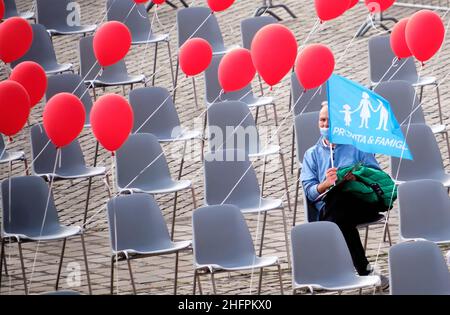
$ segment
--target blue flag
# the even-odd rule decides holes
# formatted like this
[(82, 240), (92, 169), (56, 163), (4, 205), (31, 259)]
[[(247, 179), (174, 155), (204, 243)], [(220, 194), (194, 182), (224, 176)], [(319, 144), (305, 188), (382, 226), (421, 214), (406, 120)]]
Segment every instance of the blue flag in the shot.
[(332, 75), (327, 84), (330, 138), (330, 142), (338, 144), (350, 144), (364, 152), (385, 154), (390, 156), (401, 157), (412, 160), (412, 155), (407, 145), (399, 125), (391, 109), (388, 101), (379, 95), (364, 87), (339, 75)]

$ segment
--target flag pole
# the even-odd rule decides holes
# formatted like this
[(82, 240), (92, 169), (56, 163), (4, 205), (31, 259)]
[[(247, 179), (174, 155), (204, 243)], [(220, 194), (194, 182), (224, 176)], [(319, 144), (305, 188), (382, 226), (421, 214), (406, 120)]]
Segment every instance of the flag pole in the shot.
[(332, 143), (330, 142), (329, 141), (330, 151), (331, 167), (334, 168), (334, 163), (333, 152)]

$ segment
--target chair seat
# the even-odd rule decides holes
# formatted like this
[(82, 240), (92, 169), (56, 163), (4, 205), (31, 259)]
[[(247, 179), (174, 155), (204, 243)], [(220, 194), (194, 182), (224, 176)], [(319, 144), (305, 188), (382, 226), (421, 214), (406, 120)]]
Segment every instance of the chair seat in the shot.
[(261, 198), (261, 201), (259, 207), (257, 205), (256, 207), (240, 208), (242, 213), (246, 214), (247, 213), (263, 212), (282, 208), (282, 200), (280, 199), (266, 198)]
[(443, 173), (427, 174), (427, 176), (426, 177), (416, 178), (408, 178), (401, 180), (396, 180), (394, 179), (395, 184), (398, 185), (399, 185), (407, 181), (417, 180), (422, 179), (430, 179), (435, 180), (440, 182), (446, 187), (450, 187), (450, 174), (445, 173), (441, 172)]
[(91, 167), (77, 166), (70, 168), (59, 170), (54, 174), (49, 173), (45, 174), (36, 174), (37, 176), (46, 177), (55, 177), (55, 179), (68, 179), (87, 178), (106, 174), (105, 173), (106, 169), (105, 167)]
[(130, 76), (126, 74), (118, 74), (111, 77), (106, 77), (108, 78), (101, 77), (95, 80), (91, 80), (85, 81), (85, 83), (90, 84), (92, 84), (96, 86), (106, 86), (125, 85), (139, 83), (144, 81), (146, 76), (142, 75)]
[(450, 228), (444, 231), (432, 231), (431, 230), (429, 234), (423, 234), (419, 236), (413, 236), (415, 235), (408, 236), (400, 235), (400, 237), (402, 241), (423, 240), (427, 240), (433, 242), (437, 244), (446, 244), (450, 243)]
[(155, 34), (151, 33), (149, 38), (148, 34), (143, 33), (141, 34), (137, 34), (133, 37), (132, 42), (133, 45), (146, 44), (151, 43), (155, 43), (164, 41), (168, 41), (169, 35), (170, 34)]
[(427, 85), (436, 84), (436, 77), (432, 77), (432, 76), (427, 77), (423, 76), (425, 77), (420, 77), (418, 82), (411, 82), (413, 86), (418, 87), (419, 87)]
[(5, 151), (1, 157), (0, 158), (0, 163), (5, 163), (18, 160), (22, 160), (23, 159), (25, 154), (24, 153), (23, 151), (13, 152), (11, 152)]
[(219, 270), (230, 271), (243, 270), (256, 269), (264, 267), (272, 266), (278, 264), (278, 257), (274, 256), (270, 256), (262, 257), (255, 256), (253, 257), (246, 257), (242, 259), (239, 257), (233, 258), (231, 257), (229, 261), (223, 262), (220, 264), (209, 264), (211, 265), (205, 264), (204, 265), (198, 264), (196, 265), (196, 269), (202, 269), (207, 268), (211, 271), (212, 270)]
[(236, 48), (239, 48), (239, 45), (233, 45), (229, 47), (226, 47), (222, 45), (212, 45), (213, 51), (213, 55), (223, 55), (232, 50)]
[(152, 194), (162, 194), (175, 192), (190, 188), (192, 184), (190, 180), (180, 180), (178, 181), (172, 180), (168, 181), (162, 181), (144, 184), (144, 185), (140, 184), (139, 187), (128, 187), (124, 189), (119, 187), (119, 190), (124, 191), (129, 191), (145, 193)]
[(248, 105), (250, 107), (257, 107), (270, 105), (274, 103), (273, 97), (259, 97), (249, 96), (251, 97), (246, 97), (241, 100)]
[(44, 69), (47, 75), (48, 74), (56, 74), (72, 70), (73, 66), (71, 63), (61, 64), (55, 63), (53, 64), (43, 64), (41, 65)]
[(64, 239), (73, 236), (80, 234), (82, 230), (80, 226), (70, 226), (58, 225), (60, 226), (55, 226), (43, 230), (42, 235), (40, 229), (33, 230), (27, 232), (21, 231), (21, 234), (17, 234), (4, 232), (2, 236), (3, 238), (16, 237), (20, 238), (21, 240), (40, 241), (48, 241)]
[(197, 138), (201, 138), (201, 132), (197, 130), (183, 130), (183, 131), (180, 135), (172, 137), (166, 137), (165, 135), (161, 135), (155, 134), (155, 135), (158, 139), (159, 142), (169, 142), (180, 141), (184, 141)]
[(90, 33), (95, 31), (97, 27), (97, 25), (74, 26), (62, 25), (57, 28), (53, 29), (54, 28), (47, 29), (48, 32), (53, 35), (68, 35), (79, 34)]
[(370, 222), (362, 223), (357, 225), (357, 228), (364, 228), (371, 225), (376, 224), (383, 224), (385, 221), (385, 216), (382, 214), (377, 214), (377, 215), (374, 219), (369, 221)]
[(280, 146), (276, 145), (270, 145), (259, 151), (260, 152), (248, 154), (249, 158), (251, 158), (265, 156), (277, 154), (281, 153), (280, 152)]
[[(34, 12), (30, 11), (25, 11), (27, 12), (22, 12), (18, 14), (18, 17), (20, 17), (24, 19), (30, 19), (34, 18)], [(5, 19), (12, 17), (14, 17), (5, 13), (7, 12), (5, 12), (4, 20)]]
[(320, 289), (333, 291), (346, 290), (356, 289), (366, 287), (375, 286), (380, 284), (380, 276), (359, 276), (355, 274), (348, 274), (346, 275), (338, 275), (334, 278), (327, 278), (321, 279), (320, 283), (299, 283), (294, 280), (293, 283), (293, 288), (296, 289), (308, 287), (312, 287), (314, 289)]
[(442, 133), (446, 131), (446, 125), (442, 124), (439, 124), (431, 126), (432, 132), (436, 134), (437, 133)]
[[(191, 245), (191, 241), (181, 241), (177, 242), (171, 242), (168, 244), (159, 244), (162, 246), (150, 247), (143, 247), (132, 249), (128, 249), (119, 251), (118, 253), (125, 253), (131, 256), (136, 255), (155, 255), (173, 253), (183, 249), (187, 248)], [(113, 255), (116, 255), (116, 251), (113, 251)]]

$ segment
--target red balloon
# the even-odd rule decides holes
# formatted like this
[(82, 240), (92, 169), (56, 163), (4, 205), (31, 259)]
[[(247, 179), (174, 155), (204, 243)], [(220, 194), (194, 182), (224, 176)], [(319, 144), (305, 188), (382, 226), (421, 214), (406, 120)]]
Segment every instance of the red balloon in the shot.
[(90, 120), (93, 132), (98, 141), (109, 151), (113, 152), (120, 148), (127, 139), (133, 127), (133, 112), (130, 105), (125, 98), (116, 94), (106, 94), (98, 99), (92, 108), (90, 116)]
[(334, 56), (332, 52), (327, 46), (320, 44), (312, 44), (304, 48), (299, 54), (296, 62), (295, 71), (298, 79), (304, 88), (306, 90), (318, 87), (327, 81), (333, 72), (335, 64)]
[(32, 29), (30, 25), (25, 19), (18, 17), (12, 17), (4, 21), (0, 26), (0, 59), (7, 63), (14, 61), (22, 57), (30, 48), (32, 43), (33, 37), (33, 33)]
[(222, 59), (219, 65), (218, 72), (218, 78), (221, 85), (225, 92), (229, 92), (239, 90), (248, 85), (253, 79), (256, 73), (256, 70), (253, 64), (251, 54), (249, 50), (242, 48), (237, 48), (227, 53)]
[(440, 48), (443, 42), (445, 34), (445, 29), (442, 21), (439, 15), (429, 10), (422, 10), (415, 13), (410, 19), (406, 26), (405, 32), (407, 44), (411, 52), (419, 61), (424, 62), (430, 59)]
[(0, 0), (0, 20), (2, 20), (4, 16), (5, 7), (4, 4), (3, 0)]
[(26, 89), (30, 98), (30, 106), (32, 107), (36, 105), (41, 100), (44, 95), (47, 88), (47, 77), (45, 72), (43, 68), (38, 64), (34, 62), (30, 61), (26, 61), (17, 65), (13, 70), (11, 74), (10, 79), (19, 83)]
[(164, 3), (166, 1), (164, 0), (152, 0), (153, 3), (159, 5)]
[(127, 26), (121, 22), (115, 21), (110, 21), (99, 27), (94, 36), (93, 45), (94, 53), (100, 65), (103, 67), (109, 66), (116, 63), (124, 58), (128, 52), (131, 46), (132, 36)]
[(143, 4), (149, 1), (147, 0), (134, 0), (135, 3), (139, 4)]
[(83, 128), (86, 116), (85, 109), (80, 99), (76, 96), (72, 94), (64, 92), (65, 93), (59, 93), (53, 96), (46, 104), (43, 113), (43, 122), (44, 128), (48, 136), (54, 145), (59, 148), (63, 147), (69, 144), (78, 137)]
[(360, 0), (350, 0), (350, 2), (349, 6), (347, 10), (348, 10), (354, 7), (359, 1)]
[(28, 94), (23, 86), (16, 82), (10, 80), (6, 80), (0, 83), (0, 132), (11, 137), (21, 130), (27, 121), (30, 111), (30, 100)]
[(377, 13), (385, 11), (387, 9), (392, 6), (395, 1), (396, 0), (365, 0), (365, 4), (370, 12), (373, 13)]
[(399, 59), (403, 58), (407, 58), (413, 55), (412, 54), (407, 44), (405, 36), (405, 32), (406, 26), (410, 18), (403, 18), (395, 25), (391, 32), (390, 41), (391, 47), (394, 53)]
[(260, 29), (255, 35), (251, 45), (251, 54), (254, 66), (266, 83), (272, 86), (278, 83), (291, 69), (294, 64), (298, 48), (296, 38), (290, 29), (280, 24), (270, 24)]
[(315, 4), (316, 12), (318, 16), (321, 21), (326, 21), (331, 20), (341, 15), (349, 8), (350, 4), (350, 0), (315, 0)]
[(205, 39), (199, 38), (193, 38), (188, 40), (183, 44), (179, 50), (179, 63), (182, 70), (187, 76), (194, 76), (202, 72), (207, 69), (212, 59), (213, 53), (211, 46)]
[(207, 0), (209, 6), (213, 12), (218, 12), (223, 11), (230, 7), (234, 2), (236, 0)]

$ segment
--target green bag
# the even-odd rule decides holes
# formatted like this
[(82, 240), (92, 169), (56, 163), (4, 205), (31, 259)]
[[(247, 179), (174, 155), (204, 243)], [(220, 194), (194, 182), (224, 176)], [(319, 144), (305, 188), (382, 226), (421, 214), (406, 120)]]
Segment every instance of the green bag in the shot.
[(397, 188), (394, 182), (388, 174), (381, 170), (368, 167), (359, 163), (355, 165), (339, 169), (337, 170), (338, 181), (342, 181), (346, 174), (350, 172), (356, 177), (356, 181), (345, 181), (343, 184), (342, 191), (354, 194), (356, 197), (369, 203), (379, 203), (381, 208), (380, 211), (385, 211), (392, 209), (394, 201), (397, 199)]

